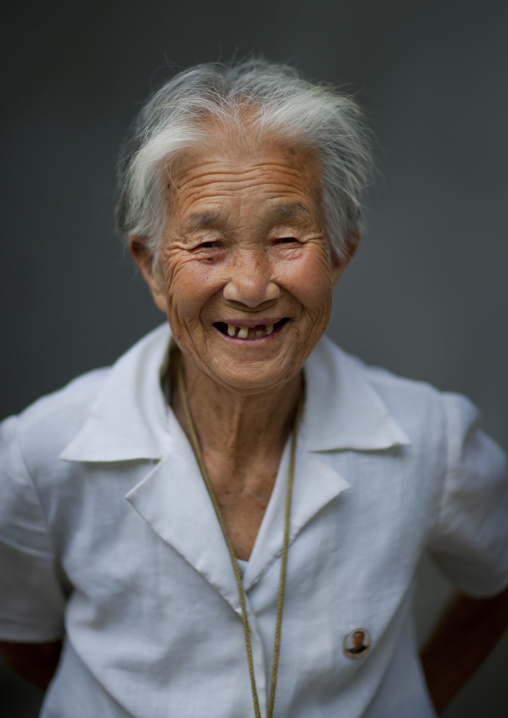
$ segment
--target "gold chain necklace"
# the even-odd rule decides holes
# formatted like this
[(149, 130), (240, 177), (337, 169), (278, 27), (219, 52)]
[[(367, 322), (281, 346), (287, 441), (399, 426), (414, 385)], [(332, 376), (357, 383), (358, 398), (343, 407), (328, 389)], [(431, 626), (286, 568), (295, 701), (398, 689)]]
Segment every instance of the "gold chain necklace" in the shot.
[[(242, 579), (234, 550), (221, 514), (220, 508), (207, 471), (189, 404), (184, 372), (183, 360), (180, 356), (178, 371), (178, 387), (183, 408), (190, 434), (191, 442), (202, 476), (211, 500), (227, 546), (233, 567), (238, 590), (242, 613), (242, 620), (254, 709), (256, 718), (261, 718), (254, 669), (249, 625), (247, 615)], [(284, 526), (277, 608), (273, 658), (270, 691), (267, 712), (267, 718), (272, 718), (274, 705), (280, 648), (282, 621), (289, 536), (291, 505), (298, 428), (303, 408), (304, 391), (302, 390), (299, 399), (293, 427), (286, 497)]]

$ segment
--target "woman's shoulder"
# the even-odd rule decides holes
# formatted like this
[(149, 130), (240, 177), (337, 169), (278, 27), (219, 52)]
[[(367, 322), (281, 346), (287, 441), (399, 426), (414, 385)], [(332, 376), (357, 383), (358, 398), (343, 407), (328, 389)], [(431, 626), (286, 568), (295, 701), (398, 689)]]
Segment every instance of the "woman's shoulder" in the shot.
[(7, 417), (0, 425), (0, 440), (10, 448), (16, 443), (29, 466), (43, 457), (58, 456), (83, 423), (107, 379), (110, 369), (103, 368), (88, 372), (76, 378), (62, 388), (40, 398), (16, 416)]
[(131, 392), (140, 383), (140, 374), (152, 373), (157, 375), (167, 349), (169, 334), (167, 327), (162, 326), (145, 336), (120, 356), (112, 366), (93, 370), (76, 378), (60, 389), (38, 399), (15, 417), (10, 417), (0, 424), (0, 430), (5, 436), (5, 431), (15, 431), (17, 440), (22, 448), (26, 447), (27, 456), (40, 456), (46, 452), (58, 456), (81, 428), (96, 406), (101, 403), (103, 395), (107, 394), (107, 400), (111, 405), (118, 396), (118, 403), (124, 405), (121, 394)]
[(443, 391), (425, 381), (404, 377), (380, 366), (370, 365), (358, 357), (348, 353), (327, 337), (318, 345), (322, 363), (327, 365), (331, 373), (335, 373), (336, 379), (330, 381), (330, 386), (346, 381), (364, 383), (377, 394), (390, 414), (398, 421), (405, 431), (411, 433), (425, 431), (429, 426), (442, 431), (446, 429), (450, 414), (455, 414), (473, 422), (479, 420), (479, 412), (468, 398), (459, 393)]
[(316, 348), (320, 361), (328, 366), (329, 370), (342, 374), (348, 374), (364, 381), (383, 394), (391, 394), (405, 396), (410, 395), (414, 397), (420, 396), (425, 397), (439, 398), (443, 393), (426, 381), (409, 378), (400, 375), (384, 367), (366, 362), (361, 358), (341, 348), (329, 337), (324, 336)]

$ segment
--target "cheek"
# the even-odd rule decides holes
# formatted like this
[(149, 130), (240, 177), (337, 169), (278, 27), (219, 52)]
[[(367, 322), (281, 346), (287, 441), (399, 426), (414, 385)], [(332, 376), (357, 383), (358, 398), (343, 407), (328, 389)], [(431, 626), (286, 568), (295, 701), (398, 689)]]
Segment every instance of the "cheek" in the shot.
[(307, 257), (300, 262), (296, 262), (288, 274), (288, 280), (292, 286), (291, 292), (307, 309), (319, 311), (325, 309), (331, 302), (333, 285), (330, 264), (327, 256), (320, 252)]
[(167, 290), (169, 313), (170, 318), (176, 318), (180, 321), (188, 321), (198, 318), (202, 308), (208, 299), (216, 292), (220, 285), (216, 276), (217, 272), (206, 263), (190, 258), (168, 257), (165, 263), (165, 272), (167, 279)]

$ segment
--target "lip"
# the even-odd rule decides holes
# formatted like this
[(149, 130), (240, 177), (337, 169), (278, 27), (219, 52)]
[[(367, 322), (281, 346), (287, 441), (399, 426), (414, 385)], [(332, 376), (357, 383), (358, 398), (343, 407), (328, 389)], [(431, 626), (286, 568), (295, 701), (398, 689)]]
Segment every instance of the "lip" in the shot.
[(256, 322), (243, 320), (243, 323), (239, 324), (233, 324), (230, 320), (229, 324), (236, 327), (244, 327), (252, 329), (261, 325), (266, 325), (279, 323), (279, 326), (274, 328), (271, 334), (266, 334), (260, 337), (253, 337), (242, 339), (236, 336), (232, 337), (220, 329), (217, 325), (221, 324), (227, 326), (227, 322), (214, 322), (213, 327), (218, 334), (224, 339), (230, 342), (249, 345), (255, 342), (258, 343), (262, 343), (270, 341), (277, 337), (289, 323), (291, 320), (286, 317), (279, 319), (270, 319)]
[(275, 318), (271, 317), (265, 318), (264, 316), (259, 318), (250, 320), (242, 319), (231, 319), (214, 322), (214, 325), (219, 324), (225, 324), (230, 325), (236, 327), (246, 327), (250, 329), (261, 325), (268, 326), (272, 324), (274, 325), (284, 320), (284, 319), (288, 320), (288, 317), (279, 317)]

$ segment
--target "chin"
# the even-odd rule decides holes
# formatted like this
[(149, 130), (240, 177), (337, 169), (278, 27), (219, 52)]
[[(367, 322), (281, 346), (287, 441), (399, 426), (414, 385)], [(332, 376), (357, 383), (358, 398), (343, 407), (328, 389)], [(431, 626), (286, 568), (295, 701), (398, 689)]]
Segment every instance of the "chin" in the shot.
[(299, 370), (289, 372), (282, 374), (279, 372), (275, 375), (270, 372), (265, 373), (253, 367), (248, 371), (245, 370), (237, 373), (221, 373), (213, 374), (212, 377), (216, 382), (226, 388), (232, 389), (240, 394), (250, 394), (259, 393), (267, 391), (274, 391), (281, 388), (289, 382), (297, 374)]

